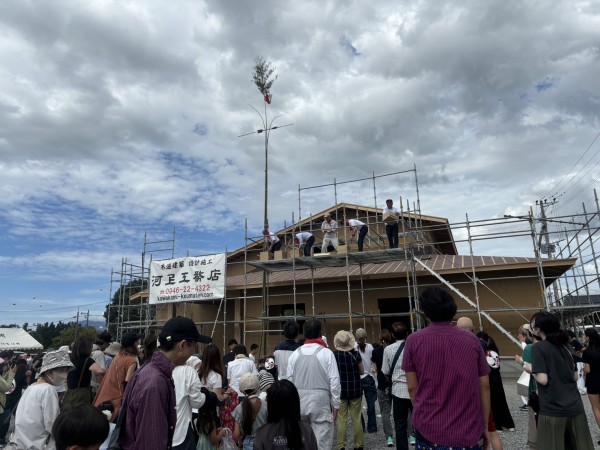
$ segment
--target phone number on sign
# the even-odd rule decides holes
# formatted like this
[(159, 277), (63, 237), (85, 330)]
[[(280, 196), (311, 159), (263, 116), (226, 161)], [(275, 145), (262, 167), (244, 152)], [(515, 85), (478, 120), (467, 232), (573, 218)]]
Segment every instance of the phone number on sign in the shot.
[(169, 288), (164, 289), (160, 291), (160, 295), (177, 294), (183, 293), (200, 292), (212, 291), (212, 286), (209, 284), (205, 284), (203, 285), (189, 286)]

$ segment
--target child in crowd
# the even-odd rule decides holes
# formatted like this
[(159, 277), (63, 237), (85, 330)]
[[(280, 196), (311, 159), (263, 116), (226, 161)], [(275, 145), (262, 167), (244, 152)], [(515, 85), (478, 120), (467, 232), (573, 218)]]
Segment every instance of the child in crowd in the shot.
[(214, 409), (209, 407), (205, 403), (199, 410), (196, 425), (199, 436), (196, 450), (218, 450), (221, 439), (226, 435), (227, 429), (225, 428), (217, 428), (215, 421), (216, 413)]
[(245, 396), (243, 403), (237, 406), (233, 413), (233, 416), (236, 422), (233, 434), (238, 440), (242, 440), (244, 450), (253, 450), (253, 445), (256, 431), (267, 422), (267, 402), (258, 398), (259, 390), (259, 379), (257, 374), (247, 373), (242, 376), (239, 383), (240, 390)]
[(89, 404), (74, 404), (64, 408), (58, 416), (52, 427), (52, 435), (55, 441), (57, 450), (70, 450), (84, 448), (87, 450), (98, 450), (106, 439), (109, 433), (109, 422), (107, 417), (100, 411)]

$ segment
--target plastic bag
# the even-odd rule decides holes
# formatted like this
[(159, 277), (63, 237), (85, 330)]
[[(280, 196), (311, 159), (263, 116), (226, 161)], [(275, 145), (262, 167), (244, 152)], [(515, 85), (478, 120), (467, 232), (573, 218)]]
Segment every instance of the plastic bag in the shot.
[(223, 450), (237, 450), (238, 448), (234, 440), (233, 439), (232, 431), (228, 428), (224, 428), (226, 432), (225, 436), (221, 438), (220, 449)]

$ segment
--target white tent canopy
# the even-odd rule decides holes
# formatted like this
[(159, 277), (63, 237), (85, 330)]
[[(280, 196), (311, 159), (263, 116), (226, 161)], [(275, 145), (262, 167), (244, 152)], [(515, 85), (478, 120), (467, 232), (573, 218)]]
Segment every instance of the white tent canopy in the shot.
[(43, 346), (26, 331), (23, 328), (0, 328), (0, 350), (38, 350), (43, 349)]

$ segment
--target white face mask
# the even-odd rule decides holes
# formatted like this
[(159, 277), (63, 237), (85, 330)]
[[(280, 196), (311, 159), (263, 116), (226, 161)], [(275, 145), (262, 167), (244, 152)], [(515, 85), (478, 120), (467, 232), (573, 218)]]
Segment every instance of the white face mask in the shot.
[(62, 386), (65, 382), (67, 379), (68, 372), (53, 372), (52, 375), (48, 374), (46, 376), (52, 385), (57, 386)]

